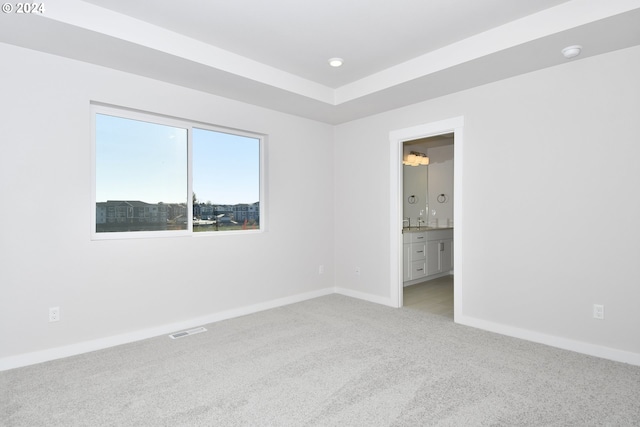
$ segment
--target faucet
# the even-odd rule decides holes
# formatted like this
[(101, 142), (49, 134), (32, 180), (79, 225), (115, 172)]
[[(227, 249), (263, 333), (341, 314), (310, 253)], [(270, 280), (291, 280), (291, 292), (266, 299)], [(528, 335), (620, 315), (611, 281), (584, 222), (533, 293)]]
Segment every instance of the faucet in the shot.
[(403, 227), (405, 222), (407, 223), (407, 228), (409, 229), (411, 228), (410, 221), (410, 217), (404, 217), (403, 220)]
[(417, 221), (418, 223), (418, 229), (420, 229), (422, 223), (423, 224), (426, 222), (421, 218), (419, 217)]

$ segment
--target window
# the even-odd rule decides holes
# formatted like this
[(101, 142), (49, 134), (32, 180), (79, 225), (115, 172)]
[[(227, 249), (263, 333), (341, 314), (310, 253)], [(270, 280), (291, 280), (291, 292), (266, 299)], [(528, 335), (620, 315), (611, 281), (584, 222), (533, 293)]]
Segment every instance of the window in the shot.
[(252, 218), (237, 215), (236, 211), (245, 210), (250, 206), (259, 209), (260, 201), (259, 195), (260, 185), (260, 142), (259, 138), (197, 128), (193, 128), (193, 203), (194, 231), (217, 231), (221, 229), (253, 229), (259, 227), (259, 216)]
[(262, 160), (264, 137), (244, 132), (232, 131), (192, 122), (93, 105), (94, 137), (93, 154), (93, 224), (92, 237), (96, 239), (109, 238), (148, 237), (231, 231), (261, 230)]

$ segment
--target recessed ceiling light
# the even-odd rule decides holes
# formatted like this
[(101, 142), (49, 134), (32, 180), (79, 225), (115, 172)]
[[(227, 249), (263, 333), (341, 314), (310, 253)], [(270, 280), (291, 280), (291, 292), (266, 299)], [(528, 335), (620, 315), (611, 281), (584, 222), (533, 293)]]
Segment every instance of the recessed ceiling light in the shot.
[(343, 65), (343, 60), (344, 59), (335, 57), (328, 60), (329, 64), (329, 65), (333, 67), (339, 67)]
[(573, 58), (577, 56), (581, 53), (582, 47), (583, 46), (577, 45), (571, 45), (573, 46), (564, 47), (566, 48), (562, 49), (562, 54), (568, 59)]

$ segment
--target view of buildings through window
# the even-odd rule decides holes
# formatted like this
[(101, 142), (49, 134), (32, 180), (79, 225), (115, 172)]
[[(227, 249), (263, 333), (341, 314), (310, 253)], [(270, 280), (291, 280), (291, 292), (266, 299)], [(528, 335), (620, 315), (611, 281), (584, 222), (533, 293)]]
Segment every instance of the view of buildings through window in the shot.
[(95, 116), (95, 233), (104, 233), (182, 231), (186, 232), (258, 229), (260, 225), (260, 160), (261, 138), (198, 127), (176, 121), (142, 117), (138, 114), (122, 117), (99, 112)]
[(259, 228), (260, 214), (260, 140), (257, 138), (197, 128), (193, 128), (193, 231), (214, 231), (222, 229), (250, 229)]

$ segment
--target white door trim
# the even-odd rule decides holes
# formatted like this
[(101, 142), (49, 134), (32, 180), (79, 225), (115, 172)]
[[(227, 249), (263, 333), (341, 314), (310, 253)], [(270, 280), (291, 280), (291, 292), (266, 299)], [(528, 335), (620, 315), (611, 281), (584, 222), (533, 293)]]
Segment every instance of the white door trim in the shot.
[(403, 143), (407, 141), (454, 132), (454, 320), (462, 318), (463, 288), (463, 261), (462, 257), (463, 215), (463, 194), (462, 189), (463, 155), (463, 139), (464, 117), (460, 116), (453, 118), (403, 129), (391, 131), (389, 135), (390, 143), (390, 242), (391, 246), (390, 257), (390, 300), (397, 308), (402, 307), (403, 298), (402, 239), (402, 167)]

